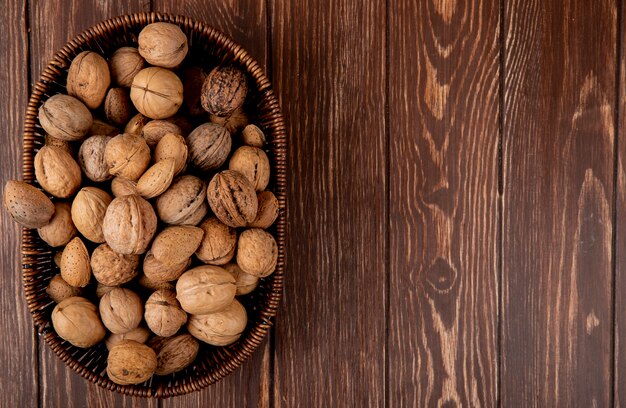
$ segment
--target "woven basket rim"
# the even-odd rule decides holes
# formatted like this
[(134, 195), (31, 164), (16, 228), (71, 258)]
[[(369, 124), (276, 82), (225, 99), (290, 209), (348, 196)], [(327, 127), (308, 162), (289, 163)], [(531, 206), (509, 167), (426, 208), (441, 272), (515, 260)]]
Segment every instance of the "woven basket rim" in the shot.
[(133, 24), (145, 25), (157, 21), (167, 21), (205, 35), (233, 56), (233, 61), (244, 67), (249, 77), (255, 81), (259, 95), (269, 110), (269, 119), (264, 121), (271, 138), (271, 146), (274, 156), (272, 167), (275, 184), (274, 193), (278, 199), (281, 210), (276, 223), (276, 239), (279, 251), (276, 271), (269, 277), (271, 293), (261, 306), (257, 320), (240, 340), (242, 346), (230, 355), (230, 359), (202, 377), (168, 386), (120, 385), (114, 383), (106, 377), (92, 371), (67, 351), (66, 345), (50, 327), (50, 323), (41, 310), (42, 306), (41, 299), (35, 294), (33, 265), (41, 262), (37, 256), (42, 253), (32, 239), (35, 230), (22, 229), (22, 281), (28, 306), (36, 329), (59, 358), (83, 377), (104, 388), (132, 396), (164, 398), (185, 394), (202, 389), (220, 380), (234, 371), (258, 348), (272, 326), (282, 295), (285, 260), (285, 238), (287, 205), (286, 196), (287, 183), (286, 166), (287, 143), (284, 119), (277, 98), (266, 75), (260, 65), (238, 44), (226, 34), (205, 23), (186, 16), (155, 12), (143, 12), (123, 15), (104, 20), (85, 30), (66, 43), (49, 62), (31, 92), (25, 115), (22, 152), (22, 178), (29, 183), (34, 182), (34, 141), (38, 139), (35, 133), (38, 111), (42, 98), (57, 75), (67, 68), (67, 59), (78, 53), (78, 49), (105, 33)]

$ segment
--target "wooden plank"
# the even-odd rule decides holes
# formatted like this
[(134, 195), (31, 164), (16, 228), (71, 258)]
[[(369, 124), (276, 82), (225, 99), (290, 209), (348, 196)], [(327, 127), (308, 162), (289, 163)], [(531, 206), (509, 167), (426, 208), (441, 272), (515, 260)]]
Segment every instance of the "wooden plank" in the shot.
[(338, 405), (355, 406), (385, 406), (385, 326), (387, 189), (385, 55), (386, 8), (384, 0), (365, 2), (352, 0), (308, 2), (271, 0), (272, 78), (288, 120), (290, 174), (286, 282), (283, 306), (276, 321), (274, 395), (274, 405), (313, 407)]
[(571, 0), (564, 2), (515, 0), (504, 3), (505, 50), (503, 239), (502, 355), (501, 401), (503, 406), (611, 406), (612, 299), (612, 271), (614, 120), (616, 78), (617, 2), (612, 0), (593, 1)]
[(497, 2), (483, 1), (442, 2), (390, 2), (389, 16), (390, 206), (390, 235), (389, 406), (494, 406), (496, 399), (497, 360), (498, 222), (499, 9)]
[[(0, 340), (0, 358), (3, 368), (0, 372), (0, 398), (7, 407), (37, 407), (39, 394), (38, 361), (37, 353), (38, 343), (22, 288), (20, 248), (21, 228), (13, 222), (7, 212), (3, 210), (0, 213), (0, 245), (2, 252), (0, 263), (0, 308), (4, 311), (0, 316), (0, 328), (4, 334)], [(25, 108), (28, 98), (28, 57), (27, 7), (25, 2), (8, 1), (1, 1), (5, 21), (0, 28), (0, 34), (4, 40), (0, 43), (0, 59), (3, 63), (0, 72), (0, 80), (3, 85), (0, 89), (0, 119), (4, 129), (0, 135), (0, 177), (3, 188), (7, 179), (21, 179), (21, 139)]]

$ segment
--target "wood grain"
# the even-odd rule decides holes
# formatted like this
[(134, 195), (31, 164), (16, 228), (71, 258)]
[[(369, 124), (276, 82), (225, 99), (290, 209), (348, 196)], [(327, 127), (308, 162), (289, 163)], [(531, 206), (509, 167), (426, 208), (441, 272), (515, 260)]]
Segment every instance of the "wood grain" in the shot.
[[(0, 247), (2, 251), (0, 262), (0, 327), (3, 334), (0, 338), (0, 359), (2, 366), (0, 373), (0, 405), (11, 407), (32, 407), (38, 405), (39, 389), (37, 351), (38, 341), (33, 329), (32, 320), (26, 304), (20, 278), (21, 274), (20, 242), (21, 228), (13, 222), (7, 212), (2, 210), (0, 214)], [(19, 179), (21, 175), (21, 137), (23, 130), (24, 112), (30, 90), (28, 84), (28, 57), (27, 7), (25, 2), (15, 2), (3, 0), (0, 5), (5, 14), (0, 29), (0, 35), (3, 40), (0, 44), (0, 82), (4, 85), (0, 86), (0, 121), (2, 128), (0, 135), (0, 178), (3, 189), (7, 179)]]
[(389, 406), (493, 406), (496, 400), (497, 354), (498, 276), (497, 272), (499, 96), (499, 6), (492, 1), (445, 1), (441, 2), (390, 2), (389, 16), (390, 208), (389, 385)]
[(614, 119), (617, 23), (615, 1), (606, 0), (594, 2), (579, 0), (560, 2), (516, 0), (504, 3), (506, 51), (505, 51), (503, 241), (502, 354), (501, 401), (503, 406), (611, 406), (612, 272)]
[(385, 374), (386, 205), (387, 197), (386, 172), (385, 7), (385, 1), (277, 1), (271, 1), (272, 79), (287, 117), (289, 136), (289, 199), (287, 261), (284, 300), (276, 322), (274, 387), (275, 406), (383, 406), (385, 402)]

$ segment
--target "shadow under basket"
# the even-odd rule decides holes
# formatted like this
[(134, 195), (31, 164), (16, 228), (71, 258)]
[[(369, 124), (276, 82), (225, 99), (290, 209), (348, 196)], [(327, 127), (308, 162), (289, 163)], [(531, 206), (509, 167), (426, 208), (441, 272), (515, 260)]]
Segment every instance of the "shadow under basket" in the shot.
[(136, 46), (139, 33), (146, 24), (161, 21), (170, 22), (179, 26), (188, 37), (190, 58), (207, 69), (220, 64), (232, 64), (244, 71), (249, 79), (249, 91), (246, 103), (251, 114), (250, 121), (262, 128), (268, 140), (266, 150), (271, 162), (272, 177), (268, 189), (274, 192), (280, 204), (280, 214), (270, 232), (275, 236), (279, 251), (276, 271), (269, 278), (262, 279), (257, 289), (240, 300), (248, 312), (248, 324), (240, 340), (228, 347), (213, 347), (201, 342), (200, 351), (195, 361), (183, 371), (166, 376), (153, 376), (151, 380), (137, 385), (118, 385), (109, 380), (106, 374), (107, 350), (103, 342), (89, 349), (77, 348), (60, 338), (53, 329), (50, 316), (55, 304), (45, 292), (50, 279), (59, 272), (53, 261), (54, 250), (39, 238), (36, 230), (23, 229), (22, 242), (22, 265), (25, 296), (37, 330), (56, 354), (71, 368), (90, 381), (104, 388), (133, 396), (161, 398), (185, 394), (207, 387), (231, 373), (243, 363), (262, 342), (271, 326), (281, 298), (285, 257), (286, 171), (286, 140), (284, 120), (275, 94), (268, 79), (259, 65), (245, 50), (226, 35), (207, 25), (187, 17), (155, 13), (140, 13), (117, 17), (104, 21), (85, 31), (69, 42), (54, 56), (34, 88), (27, 107), (23, 140), (23, 180), (36, 186), (33, 162), (35, 154), (43, 144), (45, 133), (39, 124), (37, 116), (40, 105), (53, 94), (66, 93), (65, 85), (68, 69), (73, 58), (82, 51), (93, 50), (108, 58), (117, 49), (123, 46)]

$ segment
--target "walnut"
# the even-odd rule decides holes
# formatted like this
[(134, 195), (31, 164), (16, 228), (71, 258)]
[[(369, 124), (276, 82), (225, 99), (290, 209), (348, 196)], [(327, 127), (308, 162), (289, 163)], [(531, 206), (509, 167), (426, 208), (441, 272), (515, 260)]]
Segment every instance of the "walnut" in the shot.
[(83, 297), (69, 297), (57, 304), (52, 313), (51, 319), (55, 331), (61, 338), (69, 342), (76, 347), (85, 348), (91, 347), (102, 341), (105, 335), (105, 330), (98, 315), (96, 306)]
[(99, 119), (94, 118), (91, 126), (88, 132), (88, 135), (93, 136), (98, 135), (111, 136), (115, 136), (121, 133), (119, 129)]
[(242, 232), (239, 239), (237, 249), (237, 263), (242, 270), (247, 273), (259, 277), (265, 277), (274, 272), (277, 263), (278, 251), (277, 243), (271, 234), (261, 229), (253, 228)]
[(230, 263), (223, 266), (223, 268), (229, 272), (235, 279), (237, 288), (236, 293), (237, 296), (249, 294), (257, 287), (259, 282), (259, 278), (253, 275), (248, 274), (241, 269), (236, 263)]
[(186, 139), (189, 151), (189, 157), (191, 162), (199, 169), (206, 172), (207, 171), (219, 168), (226, 160), (230, 152), (232, 141), (229, 133), (223, 126), (212, 123), (206, 123), (194, 129)]
[(215, 175), (212, 179), (207, 188), (207, 196), (209, 205), (219, 220), (225, 224), (232, 227), (242, 227), (253, 221), (256, 217), (258, 206), (258, 202), (254, 188), (250, 182), (240, 173), (230, 170), (226, 170)]
[(225, 127), (231, 134), (235, 134), (241, 130), (249, 123), (249, 119), (243, 108), (238, 108), (226, 117), (214, 115), (210, 115), (210, 121), (214, 123), (219, 124)]
[(63, 202), (55, 202), (55, 212), (48, 224), (38, 229), (38, 233), (42, 240), (52, 247), (58, 247), (66, 244), (76, 235), (77, 231), (71, 217), (70, 204)]
[(231, 303), (234, 298), (236, 291), (235, 278), (221, 267), (207, 265), (197, 267), (189, 270), (181, 275), (176, 285), (177, 298), (185, 311), (191, 314), (203, 314), (216, 312), (224, 308)]
[(136, 74), (142, 70), (145, 66), (145, 61), (136, 48), (130, 47), (122, 47), (114, 52), (109, 61), (110, 71), (114, 82), (121, 86), (129, 88)]
[(102, 182), (112, 178), (109, 172), (109, 167), (106, 162), (104, 154), (107, 143), (113, 138), (103, 135), (95, 135), (86, 139), (81, 145), (78, 154), (78, 161), (81, 168), (87, 177), (91, 180), (97, 182)]
[(182, 103), (183, 97), (183, 88), (182, 83), (178, 77), (173, 72), (163, 68), (154, 67), (144, 69), (137, 74), (134, 79), (131, 88), (131, 99), (135, 107), (139, 112), (148, 117), (154, 119), (164, 119), (174, 115), (178, 110)]
[(160, 140), (167, 134), (173, 133), (178, 135), (181, 134), (181, 129), (176, 125), (167, 120), (153, 120), (146, 123), (143, 128), (141, 134), (150, 148), (155, 148)]
[(238, 108), (242, 106), (245, 100), (248, 88), (245, 74), (240, 70), (234, 67), (230, 66), (228, 67), (217, 67), (213, 69), (206, 79), (202, 87), (201, 102), (204, 109), (211, 114), (224, 117), (229, 115)]
[(143, 271), (147, 278), (152, 282), (157, 283), (173, 281), (179, 278), (182, 273), (186, 270), (191, 263), (191, 257), (177, 264), (171, 265), (167, 265), (159, 261), (153, 256), (150, 250), (146, 255), (143, 262)]
[(106, 328), (113, 333), (124, 333), (129, 331), (138, 327), (142, 319), (143, 313), (143, 304), (139, 296), (130, 290), (123, 288), (114, 288), (103, 296), (100, 301), (99, 309), (102, 321)]
[(203, 262), (207, 264), (218, 265), (223, 265), (227, 263), (233, 258), (237, 242), (237, 235), (236, 230), (222, 223), (216, 217), (210, 217), (198, 226), (205, 232), (203, 238), (196, 252), (196, 256)]
[(39, 120), (41, 125), (46, 132), (52, 136), (59, 139), (69, 141), (77, 141), (83, 139), (91, 127), (93, 120), (92, 114), (89, 110), (82, 102), (75, 98), (67, 95), (57, 94), (46, 100), (39, 109)]
[(124, 129), (124, 133), (140, 136), (142, 132), (144, 127), (151, 119), (145, 116), (140, 113), (136, 114), (138, 115), (133, 116), (127, 124)]
[(201, 90), (207, 75), (201, 67), (193, 66), (184, 69), (181, 76), (183, 82), (184, 94), (184, 102), (191, 116), (198, 116), (204, 114), (205, 112), (201, 104)]
[(104, 106), (104, 111), (106, 116), (109, 121), (119, 126), (127, 124), (133, 114), (134, 108), (128, 90), (123, 88), (111, 88), (106, 95)]
[(125, 284), (135, 278), (139, 273), (138, 268), (140, 259), (138, 255), (127, 255), (119, 254), (112, 250), (108, 244), (100, 244), (93, 252), (91, 256), (91, 266), (93, 274), (97, 281), (108, 286), (116, 286)]
[(99, 299), (100, 298), (114, 289), (118, 287), (116, 286), (108, 286), (98, 282), (96, 288), (96, 295)]
[(69, 285), (76, 287), (85, 287), (89, 283), (91, 276), (90, 258), (87, 249), (82, 241), (79, 237), (74, 237), (67, 245), (63, 251), (61, 262), (61, 276)]
[(50, 296), (51, 299), (57, 303), (59, 303), (68, 298), (80, 295), (81, 290), (68, 284), (62, 277), (60, 274), (56, 274), (50, 281), (46, 289), (46, 293)]
[(148, 277), (144, 273), (138, 277), (138, 283), (143, 287), (152, 291), (161, 290), (163, 289), (168, 290), (174, 290), (174, 285), (169, 282), (157, 282), (153, 281)]
[(141, 254), (145, 253), (157, 227), (157, 220), (156, 215), (152, 207), (148, 202), (138, 195), (126, 195), (114, 199), (109, 206), (105, 215), (102, 228), (105, 240), (110, 247), (116, 252), (122, 254)]
[(258, 148), (262, 148), (266, 142), (266, 138), (262, 130), (253, 124), (248, 124), (243, 130), (241, 135), (243, 143), (249, 146), (257, 147)]
[(167, 133), (158, 143), (154, 152), (154, 158), (155, 162), (160, 162), (167, 159), (174, 159), (174, 174), (176, 175), (185, 170), (188, 156), (188, 149), (185, 140), (181, 135), (171, 133)]
[(156, 353), (149, 347), (133, 340), (123, 340), (110, 349), (107, 360), (107, 375), (113, 382), (121, 385), (138, 384), (146, 381), (151, 378), (155, 371), (157, 366), (157, 360)]
[(180, 263), (191, 257), (198, 247), (203, 237), (204, 231), (199, 228), (191, 226), (171, 226), (166, 228), (157, 235), (154, 240), (151, 251), (155, 259), (167, 266), (172, 266)]
[(188, 49), (187, 38), (180, 28), (174, 24), (162, 22), (158, 22), (147, 25), (143, 28), (138, 37), (139, 49), (139, 53), (145, 58), (147, 62), (153, 65), (168, 68), (173, 68), (178, 66), (183, 60), (187, 54)]
[(248, 146), (242, 146), (235, 151), (229, 162), (229, 169), (241, 173), (250, 181), (257, 191), (264, 191), (268, 184), (270, 177), (270, 165), (269, 160), (265, 152), (259, 148)]
[(106, 146), (105, 151), (105, 159), (109, 167), (110, 174), (136, 181), (142, 175), (149, 165), (150, 161), (150, 150), (143, 138), (139, 136), (128, 134), (121, 134), (111, 139)]
[(67, 78), (67, 90), (69, 95), (74, 96), (83, 102), (89, 109), (96, 109), (101, 105), (105, 97), (108, 88), (110, 84), (110, 74), (108, 65), (105, 59), (97, 53), (90, 51), (83, 51), (74, 58), (69, 68)]
[(56, 197), (63, 198), (67, 198), (74, 194), (80, 186), (81, 182), (81, 171), (78, 164), (69, 153), (59, 147), (51, 146), (43, 146), (35, 156), (34, 162), (35, 174), (40, 185), (48, 192)]
[(247, 322), (247, 314), (245, 308), (237, 300), (233, 300), (230, 304), (220, 311), (211, 314), (195, 315), (190, 316), (187, 326), (189, 333), (196, 338), (206, 343), (216, 346), (225, 346), (233, 343), (239, 339), (245, 329)]
[(138, 194), (137, 189), (137, 182), (120, 177), (115, 177), (111, 183), (111, 189), (115, 197), (119, 197), (125, 195)]
[(110, 350), (115, 346), (119, 344), (125, 340), (132, 340), (142, 344), (146, 342), (150, 336), (150, 331), (144, 327), (140, 326), (125, 333), (112, 334), (106, 338), (105, 343), (108, 350)]
[(12, 180), (8, 180), (5, 186), (4, 193), (4, 205), (13, 219), (21, 225), (27, 228), (40, 228), (48, 224), (55, 212), (55, 207), (49, 198), (43, 193), (31, 185), (21, 181)]
[(157, 198), (156, 203), (156, 209), (161, 220), (169, 224), (180, 225), (195, 225), (202, 220), (208, 211), (208, 207), (206, 199), (206, 186), (204, 182), (195, 176), (189, 175), (185, 175), (175, 180), (167, 191)]
[(147, 324), (151, 331), (159, 336), (166, 337), (174, 335), (187, 321), (187, 315), (176, 298), (176, 293), (171, 290), (158, 290), (150, 295), (146, 303), (144, 317)]
[(258, 208), (257, 215), (254, 221), (247, 226), (251, 227), (267, 229), (275, 222), (279, 214), (279, 202), (273, 193), (269, 191), (264, 191), (257, 194), (258, 203)]
[(73, 222), (80, 233), (89, 240), (96, 243), (101, 243), (105, 241), (103, 230), (103, 222), (108, 207), (112, 199), (109, 194), (102, 190), (94, 187), (83, 187), (77, 194), (72, 204), (71, 213)]
[(155, 374), (163, 376), (181, 371), (192, 363), (195, 359), (199, 351), (199, 342), (189, 334), (183, 334), (168, 338), (164, 337), (156, 337), (151, 340), (148, 345), (157, 353), (157, 367)]
[(165, 192), (170, 185), (173, 179), (175, 170), (175, 162), (173, 158), (169, 158), (156, 163), (147, 170), (140, 178), (137, 182), (137, 192), (142, 196), (147, 199), (153, 198)]

